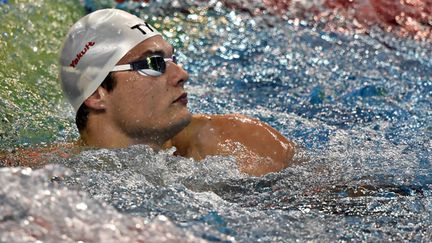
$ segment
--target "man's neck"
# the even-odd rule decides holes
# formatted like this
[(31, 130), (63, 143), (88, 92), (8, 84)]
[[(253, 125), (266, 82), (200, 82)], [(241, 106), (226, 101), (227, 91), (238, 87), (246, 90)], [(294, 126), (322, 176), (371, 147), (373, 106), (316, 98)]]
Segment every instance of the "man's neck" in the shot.
[(107, 123), (106, 120), (102, 122), (97, 118), (88, 121), (87, 126), (85, 130), (80, 132), (82, 144), (85, 146), (101, 148), (122, 148), (137, 144), (145, 144), (149, 146), (155, 150), (159, 150), (164, 148), (166, 141), (152, 136), (139, 137), (139, 138), (129, 136), (111, 124)]

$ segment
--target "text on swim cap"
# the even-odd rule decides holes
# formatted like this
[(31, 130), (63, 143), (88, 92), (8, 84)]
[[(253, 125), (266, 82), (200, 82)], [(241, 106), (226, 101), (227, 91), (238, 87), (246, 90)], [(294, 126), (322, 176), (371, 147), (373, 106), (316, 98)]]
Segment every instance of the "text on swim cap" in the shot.
[(95, 42), (88, 42), (85, 46), (83, 50), (77, 54), (75, 59), (71, 62), (69, 66), (70, 66), (75, 68), (77, 64), (78, 64), (80, 60), (86, 53), (90, 48), (91, 47), (95, 45)]
[(148, 27), (146, 28), (152, 32), (154, 32), (154, 31), (148, 23), (144, 22), (144, 24), (138, 24), (134, 26), (131, 27), (131, 29), (138, 29), (145, 35), (148, 33), (143, 29), (140, 27), (143, 26)]

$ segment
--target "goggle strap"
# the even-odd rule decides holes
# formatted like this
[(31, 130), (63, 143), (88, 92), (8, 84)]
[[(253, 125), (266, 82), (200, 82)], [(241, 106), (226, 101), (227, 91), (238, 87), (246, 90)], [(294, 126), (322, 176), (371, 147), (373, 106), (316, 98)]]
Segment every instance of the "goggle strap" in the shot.
[(113, 66), (115, 67), (111, 70), (114, 71), (127, 71), (132, 70), (132, 68), (131, 64), (125, 64), (121, 65), (119, 65)]
[[(153, 70), (154, 72), (159, 74), (159, 75), (165, 71), (166, 63), (166, 62), (170, 61), (174, 63), (177, 63), (176, 56), (173, 55), (172, 58), (164, 58), (157, 56), (147, 58), (144, 60), (139, 61), (129, 64), (118, 65), (114, 66), (112, 70), (113, 72), (118, 71), (130, 71), (132, 70), (137, 71), (146, 69), (147, 70)], [(159, 69), (160, 70), (155, 70), (155, 69)]]

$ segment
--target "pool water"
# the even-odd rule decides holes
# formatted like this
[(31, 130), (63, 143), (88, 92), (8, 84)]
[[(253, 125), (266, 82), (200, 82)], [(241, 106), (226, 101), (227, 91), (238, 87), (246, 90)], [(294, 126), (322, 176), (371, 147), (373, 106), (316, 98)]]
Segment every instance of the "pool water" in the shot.
[[(0, 241), (34, 240), (93, 241), (114, 240), (124, 242), (141, 240), (158, 241), (181, 239), (188, 241), (265, 242), (320, 241), (428, 241), (432, 239), (432, 118), (432, 44), (399, 37), (373, 26), (365, 33), (328, 31), (320, 23), (270, 14), (251, 15), (251, 11), (227, 7), (227, 2), (241, 5), (241, 1), (158, 1), (142, 2), (88, 1), (61, 3), (53, 1), (10, 1), (0, 5), (1, 16), (0, 107), (2, 114), (0, 125), (0, 148), (9, 151), (18, 146), (29, 147), (74, 140), (78, 136), (73, 124), (74, 116), (72, 109), (62, 97), (58, 82), (57, 61), (58, 50), (68, 27), (87, 11), (116, 6), (148, 18), (177, 48), (180, 60), (191, 76), (186, 88), (190, 98), (189, 107), (195, 113), (241, 113), (266, 121), (299, 146), (296, 159), (303, 162), (279, 172), (260, 177), (251, 177), (239, 172), (233, 158), (220, 156), (207, 157), (201, 164), (189, 159), (171, 156), (172, 150), (157, 153), (142, 145), (116, 150), (89, 150), (67, 159), (54, 155), (47, 155), (48, 162), (54, 164), (41, 169), (13, 168), (0, 168), (2, 187), (0, 191)], [(261, 1), (251, 1), (248, 9), (263, 9)]]

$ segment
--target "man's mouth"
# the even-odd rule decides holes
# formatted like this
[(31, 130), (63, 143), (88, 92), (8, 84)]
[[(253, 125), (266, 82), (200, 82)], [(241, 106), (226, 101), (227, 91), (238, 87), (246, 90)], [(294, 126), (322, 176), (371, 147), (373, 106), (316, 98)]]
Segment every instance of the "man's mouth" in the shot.
[(187, 93), (183, 93), (183, 94), (179, 96), (176, 100), (173, 101), (173, 103), (180, 103), (184, 105), (187, 105), (188, 102)]

